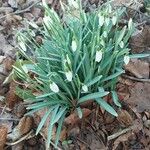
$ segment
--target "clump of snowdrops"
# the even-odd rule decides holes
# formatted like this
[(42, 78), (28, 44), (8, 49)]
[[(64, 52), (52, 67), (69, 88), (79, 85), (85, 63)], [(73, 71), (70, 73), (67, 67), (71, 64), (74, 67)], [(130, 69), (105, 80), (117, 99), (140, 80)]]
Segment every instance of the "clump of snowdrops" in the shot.
[[(82, 118), (82, 113), (81, 104), (90, 100), (91, 100), (111, 114), (117, 116), (116, 108), (121, 106), (115, 89), (119, 76), (124, 73), (123, 66), (129, 62), (131, 56), (129, 54), (128, 41), (134, 29), (132, 19), (129, 20), (128, 25), (123, 26), (119, 26), (119, 22), (125, 11), (124, 8), (113, 10), (110, 4), (106, 4), (94, 11), (85, 13), (80, 2), (71, 0), (69, 6), (62, 6), (64, 13), (63, 18), (60, 18), (54, 10), (49, 8), (47, 4), (43, 1), (43, 6), (45, 10), (45, 15), (43, 19), (43, 27), (38, 27), (35, 23), (31, 22), (28, 24), (32, 27), (24, 32), (18, 33), (19, 52), (18, 59), (14, 65), (13, 76), (25, 85), (23, 88), (18, 87), (16, 93), (26, 101), (32, 101), (33, 103), (26, 108), (30, 110), (28, 114), (33, 113), (42, 109), (47, 109), (37, 129), (36, 134), (38, 134), (49, 116), (50, 118), (47, 140), (47, 146), (49, 146), (52, 136), (53, 127), (57, 125), (56, 139), (55, 144), (57, 145), (59, 141), (59, 138), (65, 117), (73, 110), (77, 112), (79, 117)], [(35, 39), (35, 31), (39, 31), (42, 38), (42, 43), (38, 43)], [(102, 98), (108, 94), (112, 96), (113, 103), (110, 104)]]

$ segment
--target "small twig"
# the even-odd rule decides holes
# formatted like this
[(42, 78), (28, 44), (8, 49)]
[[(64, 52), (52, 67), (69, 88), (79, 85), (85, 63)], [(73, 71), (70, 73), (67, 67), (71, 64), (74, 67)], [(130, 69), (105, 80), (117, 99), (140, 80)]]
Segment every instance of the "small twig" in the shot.
[(84, 144), (90, 149), (91, 149), (89, 145), (89, 144), (77, 137), (76, 137), (78, 141)]
[(118, 137), (123, 134), (124, 134), (129, 131), (130, 131), (135, 127), (133, 126), (130, 127), (125, 129), (114, 134), (107, 137), (108, 141), (112, 140)]
[(135, 81), (144, 82), (150, 82), (150, 79), (138, 78), (127, 75), (123, 74), (125, 75), (121, 75), (125, 78), (127, 78)]
[(31, 136), (32, 137), (31, 135), (33, 134), (33, 130), (31, 130), (31, 131), (16, 141), (14, 142), (6, 142), (6, 145), (12, 146), (17, 144), (27, 139), (30, 139), (27, 137)]
[[(63, 150), (57, 146), (51, 141), (50, 142), (50, 143), (54, 148), (58, 150)], [(42, 132), (40, 131), (39, 133), (43, 138), (45, 141), (47, 140)], [(46, 141), (45, 143), (45, 144), (47, 148)], [(46, 148), (46, 150), (47, 150), (47, 149)]]
[(9, 118), (0, 118), (0, 120), (4, 120), (5, 122), (5, 120), (10, 121), (19, 121), (21, 119)]
[(23, 13), (28, 11), (35, 5), (41, 1), (39, 0), (38, 1), (34, 3), (28, 7), (22, 10), (13, 12), (5, 15), (1, 17), (0, 16), (0, 20), (3, 19), (8, 15), (15, 15)]

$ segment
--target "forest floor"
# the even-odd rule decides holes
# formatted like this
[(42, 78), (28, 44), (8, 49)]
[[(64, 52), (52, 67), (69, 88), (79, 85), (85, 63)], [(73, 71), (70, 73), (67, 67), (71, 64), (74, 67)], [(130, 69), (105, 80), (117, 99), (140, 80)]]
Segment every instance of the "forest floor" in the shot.
[[(120, 77), (117, 87), (119, 98), (122, 104), (122, 108), (118, 112), (119, 117), (113, 117), (102, 109), (93, 104), (91, 109), (85, 109), (85, 115), (82, 120), (77, 118), (76, 114), (71, 114), (66, 120), (70, 128), (64, 127), (61, 136), (62, 143), (55, 149), (74, 150), (150, 150), (150, 58), (143, 58), (141, 59), (131, 59), (129, 64), (125, 66), (126, 73)], [(6, 149), (7, 150), (45, 150), (45, 135), (47, 128), (45, 124), (42, 132), (37, 136), (35, 136), (35, 130), (43, 114), (40, 112), (31, 117), (23, 115), (26, 113), (26, 105), (20, 98), (15, 95), (15, 91), (17, 84), (16, 82), (12, 81), (8, 84), (2, 84), (6, 79), (12, 70), (12, 66), (15, 61), (15, 54), (17, 50), (16, 33), (24, 29), (28, 25), (25, 20), (33, 21), (39, 25), (41, 25), (44, 12), (42, 8), (39, 4), (41, 0), (0, 0), (0, 150)], [(150, 53), (150, 14), (143, 4), (143, 1), (137, 0), (114, 0), (114, 5), (119, 7), (123, 6), (127, 8), (127, 15), (125, 19), (126, 23), (131, 17), (136, 25), (136, 30), (130, 41), (131, 53)], [(91, 11), (103, 2), (99, 0), (84, 0), (83, 3), (84, 9)], [(61, 15), (59, 0), (47, 0), (50, 6), (52, 7)], [(53, 150), (53, 143), (50, 144)], [(36, 38), (38, 41), (38, 36)]]

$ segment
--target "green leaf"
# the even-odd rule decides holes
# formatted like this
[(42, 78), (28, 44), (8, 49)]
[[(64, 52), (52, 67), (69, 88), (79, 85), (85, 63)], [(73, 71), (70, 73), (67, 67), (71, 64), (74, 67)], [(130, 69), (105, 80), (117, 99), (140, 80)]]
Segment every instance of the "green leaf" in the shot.
[(97, 77), (96, 77), (89, 82), (85, 84), (87, 85), (85, 86), (89, 86), (88, 87), (98, 82), (102, 77), (102, 75), (101, 75)]
[(117, 77), (123, 73), (124, 73), (124, 70), (120, 70), (120, 71), (113, 74), (107, 77), (100, 81), (103, 82), (104, 82), (112, 79)]
[(54, 92), (50, 92), (52, 93), (47, 93), (36, 97), (37, 99), (41, 99), (55, 94)]
[(55, 107), (51, 108), (46, 112), (45, 113), (40, 122), (36, 131), (36, 136), (42, 128), (46, 121), (51, 112), (54, 108)]
[(83, 117), (83, 113), (81, 108), (79, 107), (77, 108), (76, 108), (78, 115), (80, 119)]
[(121, 107), (121, 104), (119, 102), (118, 96), (116, 92), (115, 91), (111, 91), (113, 100), (114, 102), (117, 106)]
[(65, 116), (67, 112), (65, 111), (62, 115), (58, 123), (58, 129), (57, 127), (56, 137), (55, 144), (57, 147), (59, 139), (61, 132), (62, 127), (64, 119), (65, 119)]
[(96, 102), (108, 112), (113, 115), (117, 117), (118, 115), (116, 111), (104, 100), (100, 98), (95, 100), (97, 101)]
[(22, 88), (16, 87), (16, 95), (17, 95), (24, 100), (27, 99), (34, 99), (35, 97), (32, 93), (32, 91), (30, 90), (20, 89)]
[(80, 103), (84, 102), (88, 100), (92, 100), (98, 98), (103, 97), (107, 95), (108, 95), (109, 92), (98, 92), (90, 94), (89, 94), (80, 98), (78, 102), (79, 103)]
[(150, 57), (150, 54), (133, 54), (128, 56), (131, 58), (139, 58)]
[(50, 122), (52, 123), (50, 124), (55, 124), (62, 116), (66, 110), (68, 108), (66, 107), (61, 107), (57, 114), (56, 115), (54, 120)]

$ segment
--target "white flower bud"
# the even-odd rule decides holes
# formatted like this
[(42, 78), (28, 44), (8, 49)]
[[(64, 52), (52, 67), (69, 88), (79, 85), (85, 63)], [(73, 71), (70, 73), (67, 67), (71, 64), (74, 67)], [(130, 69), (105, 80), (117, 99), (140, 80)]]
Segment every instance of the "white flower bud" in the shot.
[(96, 62), (100, 62), (102, 58), (102, 52), (101, 51), (97, 51), (96, 54), (95, 60)]
[(128, 56), (124, 56), (124, 63), (127, 65), (129, 63), (130, 59), (130, 57)]
[(48, 26), (53, 23), (52, 19), (50, 17), (46, 16), (43, 18), (43, 22), (44, 22), (46, 26)]
[(70, 66), (71, 64), (71, 62), (69, 57), (67, 53), (66, 57), (66, 61)]
[(105, 18), (105, 22), (108, 27), (110, 20), (109, 18)]
[(72, 4), (74, 8), (79, 9), (79, 7), (78, 2), (73, 0), (72, 3)]
[(73, 76), (71, 71), (69, 71), (65, 73), (67, 80), (71, 82), (72, 80), (72, 78)]
[(122, 49), (124, 46), (124, 42), (122, 40), (119, 44), (119, 45)]
[(73, 40), (72, 43), (71, 47), (73, 52), (75, 52), (77, 48), (77, 45), (75, 40)]
[(132, 18), (130, 18), (128, 24), (129, 31), (132, 27)]
[(84, 92), (88, 92), (88, 88), (85, 84), (84, 86), (83, 84), (82, 89)]
[(101, 27), (104, 23), (104, 16), (99, 15), (99, 26)]
[(58, 93), (59, 92), (59, 88), (58, 88), (57, 84), (55, 84), (54, 82), (50, 84), (50, 88), (54, 93)]
[(107, 32), (105, 31), (104, 30), (103, 35), (106, 39), (107, 35)]
[(117, 17), (115, 16), (113, 16), (112, 19), (112, 24), (115, 25), (117, 21)]

